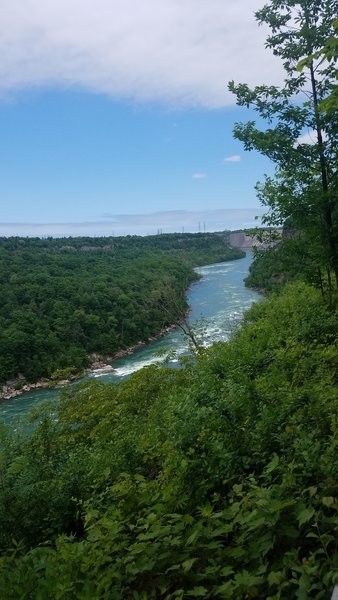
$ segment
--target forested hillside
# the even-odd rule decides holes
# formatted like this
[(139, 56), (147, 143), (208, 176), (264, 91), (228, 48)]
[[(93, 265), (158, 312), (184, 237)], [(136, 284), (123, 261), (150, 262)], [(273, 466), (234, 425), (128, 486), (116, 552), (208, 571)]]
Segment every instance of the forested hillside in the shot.
[(321, 263), (314, 260), (312, 249), (303, 238), (301, 232), (297, 233), (294, 239), (284, 238), (276, 245), (265, 249), (257, 250), (254, 255), (254, 259), (250, 267), (248, 276), (246, 279), (246, 285), (263, 291), (267, 293), (281, 290), (286, 283), (294, 281), (301, 278), (306, 282), (314, 285), (319, 288), (325, 293), (330, 293), (332, 285), (329, 282), (327, 272), (323, 271)]
[(161, 236), (112, 238), (80, 238), (54, 239), (0, 238), (0, 383), (21, 373), (30, 382), (42, 376), (50, 377), (56, 369), (72, 367), (76, 370), (88, 365), (90, 353), (98, 353), (111, 356), (119, 350), (141, 341), (147, 341), (149, 337), (182, 318), (188, 308), (185, 297), (187, 286), (198, 277), (193, 270), (193, 266), (243, 257), (244, 253), (225, 244), (224, 235), (208, 234), (169, 234)]

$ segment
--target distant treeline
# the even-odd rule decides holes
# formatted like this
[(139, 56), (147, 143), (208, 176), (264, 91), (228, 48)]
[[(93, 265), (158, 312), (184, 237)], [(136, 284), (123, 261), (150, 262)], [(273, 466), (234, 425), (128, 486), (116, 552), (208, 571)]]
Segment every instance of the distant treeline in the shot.
[(187, 287), (198, 277), (192, 268), (198, 265), (239, 258), (245, 255), (242, 251), (227, 246), (223, 234), (168, 234), (145, 237), (138, 236), (94, 238), (85, 237), (56, 239), (24, 238), (0, 238), (0, 382), (21, 374), (30, 382), (44, 376), (50, 377), (56, 369), (72, 367), (79, 370), (88, 364), (90, 354), (94, 352), (109, 355), (158, 333), (162, 328), (180, 319), (188, 309), (185, 295)]

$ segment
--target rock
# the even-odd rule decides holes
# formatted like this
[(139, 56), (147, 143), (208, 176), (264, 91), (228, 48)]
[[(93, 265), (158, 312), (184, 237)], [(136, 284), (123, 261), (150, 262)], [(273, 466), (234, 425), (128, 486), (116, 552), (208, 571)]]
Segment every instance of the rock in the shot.
[(104, 365), (98, 368), (94, 369), (93, 370), (93, 374), (101, 374), (105, 373), (114, 372), (114, 370), (112, 366), (110, 365)]

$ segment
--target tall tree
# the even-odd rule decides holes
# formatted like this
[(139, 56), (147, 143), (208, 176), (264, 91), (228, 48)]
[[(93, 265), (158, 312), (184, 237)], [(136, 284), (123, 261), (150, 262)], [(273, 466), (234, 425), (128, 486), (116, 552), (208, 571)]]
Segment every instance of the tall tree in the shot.
[(338, 0), (272, 0), (256, 13), (258, 24), (267, 24), (271, 31), (265, 46), (282, 59), (286, 75), (283, 87), (262, 85), (251, 89), (245, 84), (229, 83), (229, 88), (237, 97), (237, 104), (254, 108), (268, 125), (263, 130), (257, 129), (255, 121), (235, 125), (234, 136), (243, 142), (246, 150), (257, 150), (271, 159), (276, 164), (275, 177), (266, 177), (263, 184), (257, 184), (258, 197), (268, 209), (263, 221), (269, 225), (281, 225), (288, 219), (292, 226), (305, 233), (318, 249), (315, 268), (325, 265), (330, 286), (332, 271), (338, 288), (338, 243), (337, 220), (338, 168), (338, 127), (337, 112), (328, 109), (325, 103), (335, 85), (336, 70), (334, 62), (334, 53), (323, 60), (322, 49), (334, 35), (333, 18), (338, 12)]
[[(335, 35), (327, 40), (324, 46), (316, 56), (322, 56), (323, 60), (327, 60), (332, 62), (337, 65), (338, 61), (338, 18), (334, 21), (333, 26), (335, 30)], [(331, 87), (332, 89), (330, 95), (322, 102), (321, 106), (321, 110), (326, 111), (331, 114), (338, 110), (338, 83), (335, 83), (333, 83)], [(335, 78), (337, 82), (338, 82), (338, 70), (336, 67), (336, 71)], [(302, 68), (303, 64), (299, 64), (300, 68)]]

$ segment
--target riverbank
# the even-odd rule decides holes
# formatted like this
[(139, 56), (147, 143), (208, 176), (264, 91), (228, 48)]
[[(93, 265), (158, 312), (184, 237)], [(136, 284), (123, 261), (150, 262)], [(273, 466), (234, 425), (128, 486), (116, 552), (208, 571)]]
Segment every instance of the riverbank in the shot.
[(94, 353), (90, 356), (90, 366), (79, 372), (70, 374), (57, 380), (54, 379), (42, 378), (35, 382), (27, 382), (23, 376), (18, 376), (17, 378), (7, 381), (0, 389), (0, 401), (15, 398), (35, 390), (61, 388), (88, 375), (99, 376), (106, 374), (114, 374), (115, 370), (112, 364), (117, 360), (131, 355), (138, 350), (144, 347), (149, 343), (153, 342), (173, 331), (177, 328), (177, 324), (162, 328), (159, 333), (148, 338), (147, 341), (140, 341), (125, 349), (121, 349), (111, 356)]

